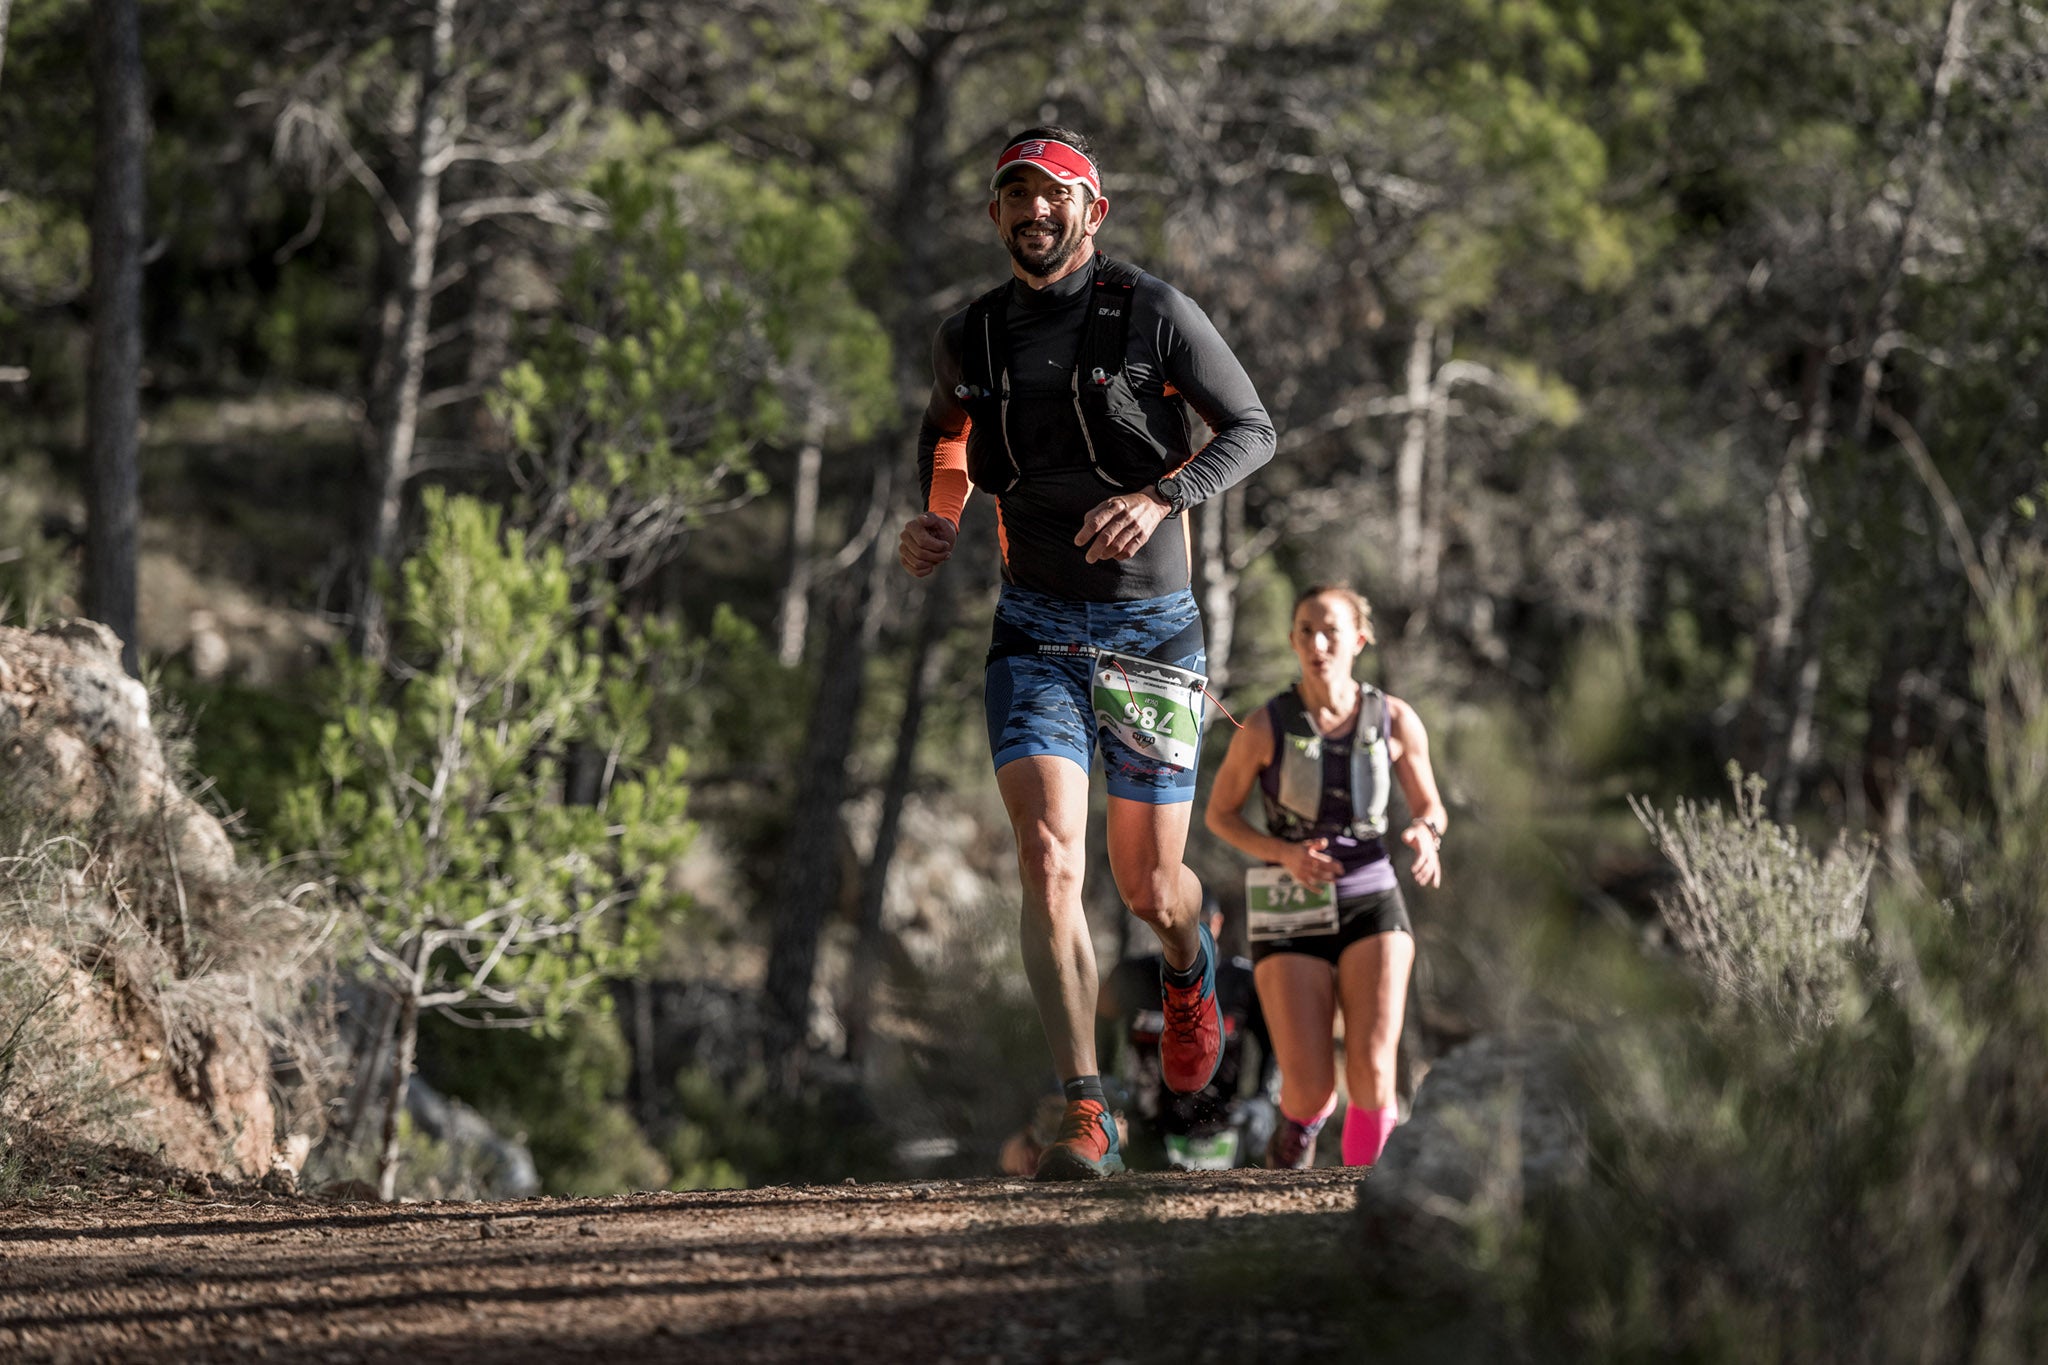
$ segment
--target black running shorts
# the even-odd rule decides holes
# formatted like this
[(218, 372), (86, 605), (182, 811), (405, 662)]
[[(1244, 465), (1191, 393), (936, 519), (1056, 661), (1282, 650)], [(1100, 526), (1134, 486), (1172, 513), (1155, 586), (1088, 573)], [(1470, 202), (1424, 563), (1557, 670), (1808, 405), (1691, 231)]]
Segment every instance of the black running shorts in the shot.
[(1399, 887), (1395, 886), (1385, 890), (1341, 899), (1338, 904), (1339, 924), (1335, 932), (1301, 935), (1289, 938), (1256, 941), (1251, 945), (1254, 964), (1278, 953), (1293, 953), (1319, 958), (1335, 966), (1346, 948), (1369, 937), (1394, 931), (1414, 933)]

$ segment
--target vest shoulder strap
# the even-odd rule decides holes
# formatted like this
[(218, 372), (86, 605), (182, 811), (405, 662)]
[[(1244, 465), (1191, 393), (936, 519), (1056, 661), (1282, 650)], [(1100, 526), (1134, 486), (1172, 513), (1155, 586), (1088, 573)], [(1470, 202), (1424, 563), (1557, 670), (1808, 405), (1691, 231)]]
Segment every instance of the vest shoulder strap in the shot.
[[(1386, 694), (1371, 684), (1361, 682), (1361, 697), (1359, 709), (1359, 726), (1357, 732), (1366, 742), (1387, 737), (1388, 729), (1389, 711)], [(1366, 724), (1369, 715), (1371, 719), (1371, 725)]]
[[(1144, 274), (1138, 267), (1098, 253), (1092, 279), (1089, 305), (1075, 362), (1081, 387), (1102, 386), (1124, 367), (1129, 333), (1129, 322), (1136, 285)], [(961, 367), (966, 399), (996, 395), (1008, 364), (1007, 307), (1011, 285), (1006, 281), (978, 297), (968, 308), (961, 341)]]
[[(1386, 693), (1369, 683), (1360, 682), (1359, 723), (1353, 734), (1367, 742), (1387, 737), (1390, 713)], [(1306, 734), (1317, 733), (1312, 726), (1304, 724), (1306, 709), (1297, 689), (1290, 688), (1272, 696), (1265, 705), (1271, 709), (1277, 729)]]
[(1076, 360), (1077, 376), (1081, 389), (1103, 386), (1125, 367), (1130, 318), (1136, 285), (1144, 273), (1136, 267), (1098, 253), (1091, 290), (1089, 308)]
[(961, 339), (961, 366), (963, 386), (969, 392), (959, 395), (964, 401), (985, 398), (997, 393), (999, 377), (1007, 371), (1008, 353), (1006, 318), (1010, 285), (1006, 281), (975, 299), (968, 309)]

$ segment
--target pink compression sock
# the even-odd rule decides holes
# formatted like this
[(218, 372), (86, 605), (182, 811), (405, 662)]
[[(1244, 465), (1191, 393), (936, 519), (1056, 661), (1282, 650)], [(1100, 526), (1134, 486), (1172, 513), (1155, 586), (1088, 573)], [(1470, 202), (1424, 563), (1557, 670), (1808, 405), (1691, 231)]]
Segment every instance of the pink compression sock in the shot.
[(1382, 1109), (1368, 1110), (1351, 1103), (1347, 1108), (1342, 1134), (1342, 1149), (1344, 1164), (1348, 1166), (1370, 1166), (1376, 1162), (1398, 1121), (1398, 1106), (1391, 1104)]

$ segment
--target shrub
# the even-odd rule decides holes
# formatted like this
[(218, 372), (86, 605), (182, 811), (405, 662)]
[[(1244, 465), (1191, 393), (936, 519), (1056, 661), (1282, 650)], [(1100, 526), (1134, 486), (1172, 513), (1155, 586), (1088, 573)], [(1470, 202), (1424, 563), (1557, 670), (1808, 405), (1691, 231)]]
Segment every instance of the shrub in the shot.
[(1820, 859), (1762, 817), (1759, 785), (1738, 781), (1736, 810), (1683, 806), (1667, 821), (1637, 807), (1681, 872), (1665, 914), (1717, 1009), (1674, 995), (1589, 1033), (1591, 1180), (1573, 1198), (1528, 1223), (1497, 1277), (1468, 1303), (1534, 1359), (1906, 1362), (1937, 1360), (2003, 1365), (2048, 1358), (2048, 1263), (2040, 1253), (2048, 1207), (2048, 853), (2048, 683), (2038, 629), (2048, 602), (2048, 555), (2024, 546), (1980, 582), (1976, 680), (1986, 720), (1980, 806), (1951, 805), (1939, 837), (1954, 875), (1945, 885), (1908, 876), (1874, 897), (1867, 946), (1857, 930), (1871, 854), (1847, 845)]
[(1763, 779), (1731, 765), (1728, 772), (1734, 795), (1733, 809), (1679, 799), (1670, 818), (1633, 796), (1630, 804), (1678, 875), (1675, 890), (1657, 896), (1663, 922), (1674, 941), (1724, 1005), (1758, 1014), (1801, 1036), (1836, 1020), (1853, 976), (1852, 952), (1860, 937), (1875, 852), (1873, 844), (1842, 836), (1824, 856), (1814, 857), (1797, 831), (1776, 824), (1765, 814)]

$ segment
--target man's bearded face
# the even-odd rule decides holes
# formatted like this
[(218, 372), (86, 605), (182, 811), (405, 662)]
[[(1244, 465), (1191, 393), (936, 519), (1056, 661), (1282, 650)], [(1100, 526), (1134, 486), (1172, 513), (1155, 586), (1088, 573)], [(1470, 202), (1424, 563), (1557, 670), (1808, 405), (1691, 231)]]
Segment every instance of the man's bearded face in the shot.
[(997, 191), (998, 219), (1002, 241), (1018, 265), (1028, 274), (1042, 279), (1056, 274), (1071, 261), (1086, 240), (1091, 197), (1085, 186), (1063, 184), (1033, 167), (1024, 167)]

